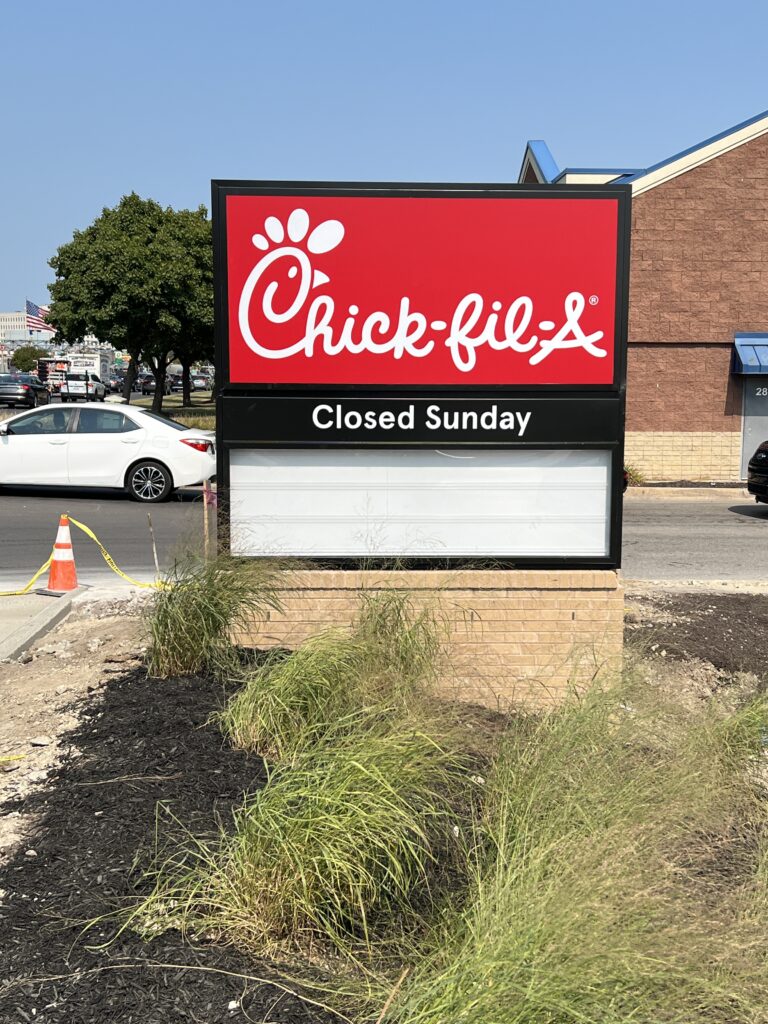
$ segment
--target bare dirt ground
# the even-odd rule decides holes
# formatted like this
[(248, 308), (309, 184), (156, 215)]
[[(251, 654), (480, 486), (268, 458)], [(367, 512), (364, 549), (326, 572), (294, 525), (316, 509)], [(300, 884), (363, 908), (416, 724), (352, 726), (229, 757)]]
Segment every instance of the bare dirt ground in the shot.
[(177, 818), (200, 834), (218, 820), (229, 820), (244, 794), (265, 784), (262, 759), (229, 748), (211, 716), (223, 706), (228, 691), (210, 678), (150, 679), (141, 663), (141, 621), (127, 608), (106, 607), (80, 611), (32, 649), (24, 662), (0, 666), (0, 692), (13, 717), (5, 716), (1, 752), (24, 755), (0, 776), (0, 826), (5, 841), (4, 862), (0, 861), (0, 1024), (168, 1024), (223, 1024), (234, 1019), (282, 1024), (330, 1024), (330, 1017), (275, 978), (275, 965), (259, 964), (231, 947), (204, 940), (193, 942), (172, 929), (149, 942), (131, 929), (121, 930), (110, 914), (138, 898), (143, 868), (150, 866), (158, 826), (163, 836), (172, 834)]
[[(44, 784), (51, 771), (71, 745), (69, 734), (77, 726), (81, 710), (109, 678), (138, 664), (143, 652), (142, 628), (138, 605), (133, 601), (111, 602), (97, 606), (87, 605), (75, 611), (54, 630), (31, 647), (18, 661), (0, 665), (0, 700), (3, 710), (0, 720), (0, 803), (23, 796)], [(0, 864), (23, 837), (23, 822), (20, 813), (0, 814)]]
[(764, 685), (768, 672), (765, 643), (768, 639), (768, 595), (742, 593), (732, 590), (706, 591), (698, 590), (633, 591), (627, 598), (625, 616), (625, 640), (650, 658), (710, 664), (716, 671), (728, 674), (743, 673), (754, 674)]

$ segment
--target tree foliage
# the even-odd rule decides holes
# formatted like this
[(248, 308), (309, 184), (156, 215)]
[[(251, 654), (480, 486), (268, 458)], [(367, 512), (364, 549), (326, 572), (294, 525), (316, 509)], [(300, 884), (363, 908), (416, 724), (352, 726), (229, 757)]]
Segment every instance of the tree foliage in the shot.
[(152, 369), (156, 383), (153, 409), (161, 410), (167, 368), (175, 354), (205, 346), (213, 331), (213, 286), (211, 225), (205, 209), (175, 211), (133, 193), (124, 197), (115, 208), (105, 208), (92, 224), (59, 248), (49, 262), (55, 273), (49, 319), (56, 328), (59, 339), (73, 344), (90, 332), (129, 352), (134, 366), (145, 361)]
[(15, 350), (11, 358), (11, 363), (14, 368), (21, 372), (30, 372), (36, 370), (38, 359), (47, 355), (47, 350), (35, 345), (30, 344), (21, 346)]

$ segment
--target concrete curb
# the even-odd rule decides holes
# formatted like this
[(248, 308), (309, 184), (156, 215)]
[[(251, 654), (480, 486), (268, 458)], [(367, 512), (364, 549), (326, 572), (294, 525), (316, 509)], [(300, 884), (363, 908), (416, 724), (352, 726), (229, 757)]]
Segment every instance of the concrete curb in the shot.
[(697, 487), (654, 487), (638, 486), (629, 488), (625, 494), (625, 498), (632, 497), (661, 500), (706, 500), (720, 498), (725, 498), (731, 500), (745, 500), (754, 503), (754, 496), (748, 493), (746, 487), (742, 488), (709, 487), (705, 486)]
[(664, 579), (663, 580), (622, 578), (626, 597), (631, 598), (657, 593), (690, 593), (694, 592), (703, 593), (759, 595), (768, 595), (768, 583), (763, 583), (759, 580), (729, 580), (707, 579)]
[(68, 615), (71, 609), (73, 596), (79, 591), (75, 591), (60, 597), (50, 597), (44, 606), (24, 620), (5, 636), (0, 638), (0, 662), (13, 660), (26, 650), (33, 642), (46, 633)]

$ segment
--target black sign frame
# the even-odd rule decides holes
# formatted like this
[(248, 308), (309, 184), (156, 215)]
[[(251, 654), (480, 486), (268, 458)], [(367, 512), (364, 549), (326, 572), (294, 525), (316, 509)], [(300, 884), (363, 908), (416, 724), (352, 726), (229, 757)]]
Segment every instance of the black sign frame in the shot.
[[(608, 555), (600, 558), (569, 556), (556, 557), (444, 558), (402, 557), (397, 565), (417, 568), (461, 567), (492, 562), (496, 568), (584, 569), (620, 569), (623, 513), (623, 469), (631, 214), (631, 186), (396, 183), (360, 183), (216, 180), (212, 182), (214, 261), (215, 342), (217, 381), (217, 477), (219, 493), (219, 538), (229, 536), (229, 452), (236, 448), (405, 448), (597, 449), (611, 452), (610, 534)], [(242, 384), (229, 381), (229, 345), (226, 198), (231, 195), (428, 197), (509, 199), (524, 198), (600, 199), (618, 203), (614, 345), (614, 377), (611, 384), (573, 385), (380, 385)], [(383, 436), (354, 436), (348, 431), (307, 433), (305, 411), (312, 404), (342, 405), (345, 409), (415, 406), (431, 403), (485, 411), (493, 404), (548, 411), (549, 437), (536, 428), (529, 437), (467, 434), (458, 437), (442, 433), (431, 437), (394, 431)], [(305, 563), (343, 568), (389, 567), (393, 558), (302, 558)], [(271, 409), (269, 417), (258, 418), (259, 407)]]

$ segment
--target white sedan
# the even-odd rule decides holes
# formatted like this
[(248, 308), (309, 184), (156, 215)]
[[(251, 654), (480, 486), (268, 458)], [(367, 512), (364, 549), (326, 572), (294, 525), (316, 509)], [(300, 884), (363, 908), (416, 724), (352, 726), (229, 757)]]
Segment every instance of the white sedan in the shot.
[(115, 408), (88, 406), (49, 406), (42, 409), (15, 415), (0, 423), (0, 485), (36, 485), (111, 488), (125, 489), (132, 499), (143, 502), (158, 502), (167, 499), (175, 488), (197, 484), (212, 477), (216, 471), (215, 447), (212, 432), (185, 427), (149, 411), (126, 406)]

